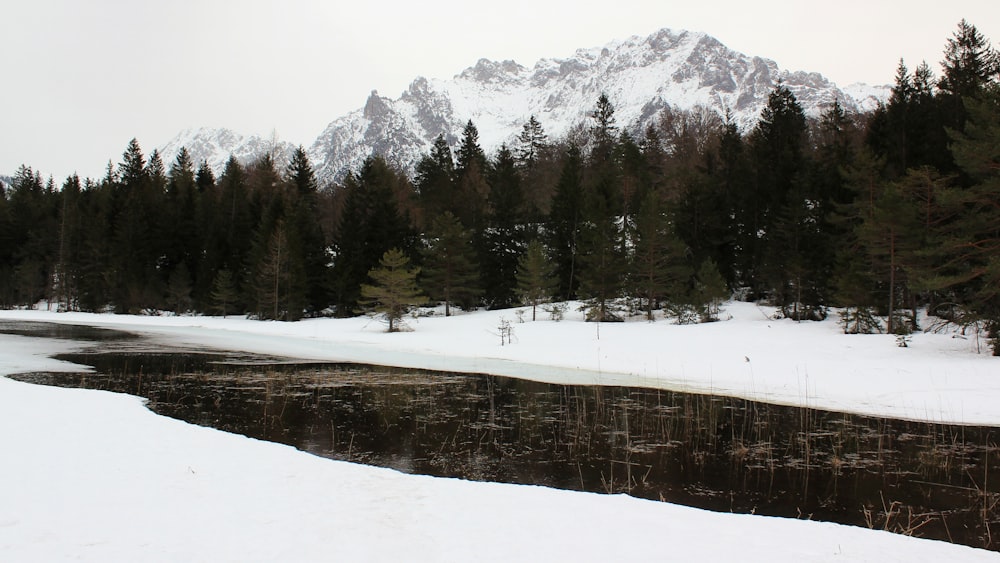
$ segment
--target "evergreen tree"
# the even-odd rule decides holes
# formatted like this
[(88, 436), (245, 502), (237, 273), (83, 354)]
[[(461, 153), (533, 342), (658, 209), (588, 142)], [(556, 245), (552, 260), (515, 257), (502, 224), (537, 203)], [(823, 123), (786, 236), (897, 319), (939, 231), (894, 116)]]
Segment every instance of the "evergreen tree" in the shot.
[(662, 207), (661, 198), (656, 192), (650, 191), (645, 196), (640, 207), (637, 219), (637, 239), (632, 257), (630, 270), (631, 290), (641, 301), (647, 320), (651, 321), (655, 320), (654, 312), (660, 308), (660, 303), (667, 298), (677, 299), (682, 291), (686, 272), (679, 272), (677, 266), (685, 259), (677, 253), (679, 243), (672, 231), (670, 222)]
[(525, 250), (524, 200), (521, 188), (521, 180), (513, 154), (503, 144), (497, 154), (488, 176), (490, 191), (488, 197), (489, 208), (484, 230), (479, 235), (481, 286), (484, 290), (484, 300), (490, 308), (506, 308), (516, 301), (516, 276), (518, 259)]
[(199, 232), (194, 165), (187, 150), (182, 147), (171, 167), (169, 177), (166, 184), (166, 198), (164, 211), (168, 216), (164, 226), (164, 232), (166, 236), (164, 241), (167, 275), (172, 276), (174, 271), (183, 264), (189, 276), (191, 272), (197, 272), (198, 262), (202, 248)]
[(13, 178), (8, 202), (9, 224), (8, 238), (10, 243), (8, 259), (9, 266), (6, 302), (12, 304), (31, 305), (48, 296), (50, 281), (56, 260), (57, 239), (52, 235), (58, 232), (55, 209), (51, 205), (41, 175), (26, 166), (21, 166)]
[(580, 247), (586, 249), (580, 256), (580, 291), (589, 301), (588, 319), (600, 322), (620, 321), (614, 310), (614, 300), (622, 296), (626, 264), (622, 234), (615, 216), (608, 209), (608, 201), (595, 194), (587, 205), (588, 213), (580, 233)]
[(746, 145), (735, 122), (730, 120), (721, 127), (717, 147), (708, 151), (703, 158), (705, 172), (688, 175), (689, 183), (675, 215), (677, 233), (698, 260), (710, 259), (716, 263), (727, 282), (734, 287), (749, 287), (755, 268), (752, 242), (754, 237), (747, 222), (751, 217), (742, 205), (746, 194), (751, 191), (751, 166)]
[(238, 298), (238, 290), (232, 273), (228, 269), (223, 269), (218, 271), (213, 282), (211, 294), (212, 305), (213, 309), (224, 317), (231, 311)]
[(552, 257), (555, 267), (555, 275), (558, 280), (557, 297), (562, 300), (576, 299), (579, 286), (579, 249), (581, 233), (583, 226), (584, 195), (582, 183), (583, 166), (580, 151), (575, 145), (570, 145), (557, 186), (548, 222), (549, 246), (552, 250)]
[(450, 316), (451, 306), (454, 302), (465, 308), (469, 308), (475, 304), (481, 292), (478, 286), (479, 274), (470, 234), (456, 217), (449, 212), (445, 212), (435, 219), (428, 234), (428, 244), (424, 251), (424, 265), (421, 270), (420, 285), (431, 299), (444, 302), (446, 316)]
[(594, 160), (610, 160), (618, 135), (618, 129), (615, 117), (615, 110), (606, 93), (602, 93), (599, 97), (595, 108), (590, 115), (593, 121), (591, 129), (591, 136), (593, 143)]
[(525, 253), (519, 258), (517, 271), (518, 293), (522, 303), (532, 306), (532, 321), (536, 321), (536, 310), (538, 306), (550, 299), (555, 287), (556, 281), (551, 272), (551, 267), (542, 243), (536, 239), (532, 239), (528, 244)]
[(304, 280), (308, 310), (313, 313), (323, 310), (328, 304), (329, 297), (327, 281), (328, 276), (326, 244), (319, 220), (317, 186), (314, 172), (304, 149), (300, 145), (294, 152), (287, 171), (287, 180), (294, 188), (292, 197), (293, 201), (290, 213), (291, 223), (296, 231), (295, 235), (301, 246), (296, 251), (301, 253), (305, 278)]
[(886, 291), (887, 329), (889, 333), (909, 332), (910, 328), (901, 323), (899, 313), (902, 308), (903, 296), (908, 290), (907, 266), (914, 253), (919, 247), (920, 220), (918, 210), (904, 197), (903, 190), (898, 184), (889, 184), (877, 195), (870, 214), (858, 229), (858, 236), (869, 253), (874, 272)]
[[(785, 274), (784, 262), (792, 257), (786, 252), (793, 250), (800, 253), (808, 249), (800, 236), (808, 215), (803, 212), (809, 206), (805, 182), (807, 171), (804, 151), (807, 130), (805, 117), (800, 105), (787, 87), (779, 84), (772, 93), (750, 140), (755, 171), (753, 189), (747, 192), (741, 206), (741, 215), (737, 220), (745, 228), (738, 242), (749, 254), (748, 279), (754, 294), (769, 294), (782, 306), (791, 303), (787, 289), (791, 281)], [(791, 250), (785, 246), (791, 240), (796, 244)], [(805, 258), (800, 255), (796, 259), (803, 263)], [(780, 231), (782, 235), (780, 242), (776, 236)]]
[(836, 249), (835, 268), (832, 280), (834, 302), (845, 310), (841, 313), (845, 333), (869, 333), (882, 330), (875, 314), (879, 306), (878, 290), (879, 286), (870, 252), (865, 241), (859, 236), (861, 225), (873, 219), (876, 201), (884, 189), (881, 171), (884, 166), (882, 161), (874, 157), (870, 150), (861, 150), (844, 171), (844, 185), (852, 194), (847, 203), (836, 205), (831, 220), (843, 234)]
[(1000, 225), (1000, 166), (1000, 85), (992, 84), (977, 98), (966, 98), (968, 116), (963, 133), (953, 132), (952, 150), (957, 163), (970, 180), (970, 187), (948, 186), (936, 194), (943, 220), (933, 229), (926, 256), (935, 267), (922, 276), (922, 285), (929, 289), (947, 292), (966, 309), (970, 321), (983, 321), (988, 326), (995, 356), (1000, 354), (998, 339), (1000, 332)]
[(279, 217), (271, 229), (261, 228), (261, 234), (267, 234), (267, 242), (262, 256), (256, 263), (254, 286), (257, 304), (256, 309), (258, 318), (263, 319), (292, 321), (300, 319), (306, 305), (303, 266), (297, 251), (299, 241), (294, 239), (293, 229), (289, 229), (285, 221)]
[(357, 175), (351, 173), (345, 180), (344, 189), (346, 193), (343, 210), (334, 243), (333, 284), (334, 302), (338, 315), (347, 316), (357, 310), (361, 284), (365, 282), (368, 271), (377, 265), (381, 256), (390, 248), (410, 249), (414, 247), (414, 237), (406, 220), (399, 212), (396, 194), (397, 184), (406, 183), (381, 157), (373, 157), (365, 161)]
[[(1000, 54), (992, 48), (988, 39), (973, 25), (962, 18), (952, 38), (948, 39), (945, 54), (945, 58), (942, 64), (944, 74), (937, 86), (943, 91), (957, 98), (978, 96), (989, 83), (996, 81), (1000, 68)], [(961, 122), (953, 125), (961, 126)]]
[(459, 147), (456, 153), (456, 177), (455, 190), (449, 210), (460, 219), (465, 226), (473, 230), (474, 235), (481, 234), (487, 212), (487, 200), (490, 186), (487, 181), (488, 163), (485, 154), (479, 143), (478, 130), (471, 120), (464, 127)]
[(371, 269), (368, 274), (373, 283), (361, 285), (361, 293), (366, 309), (382, 316), (388, 326), (388, 332), (397, 332), (400, 328), (400, 323), (404, 315), (413, 307), (424, 304), (426, 300), (417, 288), (416, 279), (420, 269), (409, 267), (409, 259), (399, 248), (392, 248), (384, 253), (379, 262), (380, 267)]
[(519, 165), (524, 168), (530, 169), (535, 166), (542, 153), (547, 148), (548, 142), (548, 138), (540, 123), (533, 114), (524, 125), (522, 131), (519, 135), (516, 150), (516, 155)]
[(692, 300), (699, 313), (701, 322), (710, 322), (717, 321), (721, 305), (730, 295), (724, 279), (715, 263), (710, 260), (705, 260), (700, 265), (695, 275), (695, 281), (692, 293)]
[(416, 167), (416, 186), (425, 223), (429, 225), (431, 220), (446, 211), (453, 211), (453, 200), (455, 196), (455, 168), (451, 150), (443, 135), (439, 135), (433, 143), (430, 153), (421, 158)]

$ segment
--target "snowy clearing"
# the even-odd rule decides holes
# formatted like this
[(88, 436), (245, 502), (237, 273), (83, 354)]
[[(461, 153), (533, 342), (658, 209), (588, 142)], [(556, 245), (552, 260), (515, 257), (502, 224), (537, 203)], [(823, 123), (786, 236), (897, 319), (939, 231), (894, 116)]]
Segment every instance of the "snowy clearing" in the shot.
[[(319, 458), (287, 447), (195, 426), (153, 414), (137, 398), (96, 391), (39, 387), (0, 378), (0, 441), (6, 450), (0, 473), (0, 561), (318, 561), (341, 560), (382, 561), (609, 561), (629, 558), (794, 561), (1000, 561), (998, 553), (833, 524), (712, 512), (631, 498), (417, 476)], [(775, 402), (944, 422), (1000, 425), (1000, 359), (975, 354), (975, 343), (945, 334), (915, 334), (908, 348), (898, 348), (892, 336), (842, 336), (835, 321), (802, 324), (769, 318), (769, 309), (731, 302), (724, 313), (733, 319), (708, 325), (676, 326), (663, 321), (597, 325), (580, 322), (575, 310), (564, 321), (516, 322), (515, 311), (476, 312), (449, 318), (428, 317), (410, 321), (414, 332), (385, 334), (380, 323), (366, 319), (324, 319), (284, 323), (201, 317), (140, 317), (0, 310), (0, 318), (85, 324), (140, 332), (169, 343), (299, 357), (511, 375), (554, 382), (639, 385), (728, 394)], [(0, 334), (0, 373), (76, 369), (46, 357), (79, 344)], [(513, 343), (501, 347), (497, 328), (502, 317), (515, 322)]]

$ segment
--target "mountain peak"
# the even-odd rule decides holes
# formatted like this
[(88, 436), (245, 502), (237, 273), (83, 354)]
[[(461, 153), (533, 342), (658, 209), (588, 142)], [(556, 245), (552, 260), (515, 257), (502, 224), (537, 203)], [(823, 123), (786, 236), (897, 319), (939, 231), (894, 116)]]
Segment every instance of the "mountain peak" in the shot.
[[(636, 36), (588, 49), (578, 49), (568, 58), (542, 58), (529, 69), (511, 60), (495, 61), (483, 58), (448, 80), (428, 79), (418, 75), (398, 98), (393, 99), (371, 92), (362, 108), (332, 121), (308, 150), (320, 181), (337, 180), (375, 153), (411, 172), (439, 134), (454, 144), (469, 119), (476, 123), (483, 148), (489, 152), (513, 140), (531, 116), (536, 116), (551, 139), (559, 138), (587, 119), (601, 93), (607, 94), (615, 108), (618, 124), (634, 133), (643, 130), (666, 107), (684, 110), (703, 108), (730, 115), (742, 129), (752, 128), (778, 82), (790, 89), (808, 115), (817, 116), (837, 99), (847, 112), (869, 111), (887, 96), (888, 88), (853, 85), (843, 90), (816, 72), (781, 70), (773, 60), (736, 52), (706, 33), (663, 28), (645, 37)], [(185, 145), (194, 159), (225, 163), (230, 153), (249, 154), (268, 145), (260, 136), (245, 137), (227, 130), (186, 130), (160, 151), (166, 158)]]
[(494, 83), (507, 83), (517, 79), (527, 69), (512, 60), (506, 60), (501, 62), (497, 62), (482, 58), (473, 66), (466, 69), (454, 78), (487, 84)]

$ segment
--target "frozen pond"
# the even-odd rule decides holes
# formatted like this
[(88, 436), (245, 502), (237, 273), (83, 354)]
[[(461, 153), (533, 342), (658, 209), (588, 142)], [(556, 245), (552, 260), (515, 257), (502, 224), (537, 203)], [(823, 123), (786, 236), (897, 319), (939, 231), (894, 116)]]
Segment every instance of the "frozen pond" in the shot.
[(299, 364), (252, 356), (155, 349), (137, 337), (121, 340), (110, 330), (75, 334), (65, 325), (48, 335), (44, 324), (0, 324), (0, 332), (99, 341), (92, 352), (62, 355), (60, 359), (95, 367), (95, 374), (34, 373), (15, 377), (20, 380), (52, 385), (113, 390), (146, 397), (155, 412), (203, 425), (290, 445), (325, 457), (393, 468), (406, 472), (479, 480), (529, 484), (605, 493), (619, 493), (718, 510), (826, 520), (997, 549), (1000, 544), (991, 534), (1000, 519), (1000, 450), (996, 445), (1000, 429), (910, 422), (770, 405), (743, 400), (638, 388), (546, 384), (504, 377), (428, 372), (346, 364)]

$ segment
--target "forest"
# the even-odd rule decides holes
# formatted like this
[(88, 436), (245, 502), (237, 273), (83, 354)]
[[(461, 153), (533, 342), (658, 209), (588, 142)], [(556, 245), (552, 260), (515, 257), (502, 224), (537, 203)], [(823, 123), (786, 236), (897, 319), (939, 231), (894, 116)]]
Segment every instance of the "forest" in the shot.
[(791, 91), (778, 83), (756, 125), (747, 131), (709, 110), (665, 111), (646, 130), (636, 131), (616, 123), (613, 101), (601, 95), (588, 118), (562, 139), (550, 139), (538, 119), (531, 117), (516, 140), (488, 155), (480, 145), (475, 124), (469, 120), (454, 148), (440, 135), (411, 176), (375, 154), (339, 182), (320, 186), (301, 146), (287, 164), (267, 154), (248, 164), (232, 158), (218, 175), (183, 150), (168, 164), (154, 151), (146, 156), (135, 138), (101, 179), (68, 177), (59, 185), (25, 165), (0, 190), (0, 308), (22, 307), (44, 302), (57, 309), (140, 314), (247, 314), (257, 319), (291, 321), (312, 316), (345, 316), (426, 302), (445, 304), (446, 315), (456, 308), (532, 306), (578, 299), (586, 304), (588, 319), (607, 322), (638, 316), (684, 323), (714, 321), (724, 299), (762, 300), (778, 307), (785, 317), (804, 321), (824, 319), (835, 308), (845, 333), (904, 333), (935, 328), (920, 325), (918, 311), (927, 310), (929, 323), (952, 323), (988, 334), (995, 355), (1000, 350), (1000, 55), (974, 26), (963, 20), (945, 46), (940, 78), (923, 62), (911, 71), (901, 59), (889, 99), (871, 114), (851, 115), (836, 102), (817, 118), (806, 117)]

